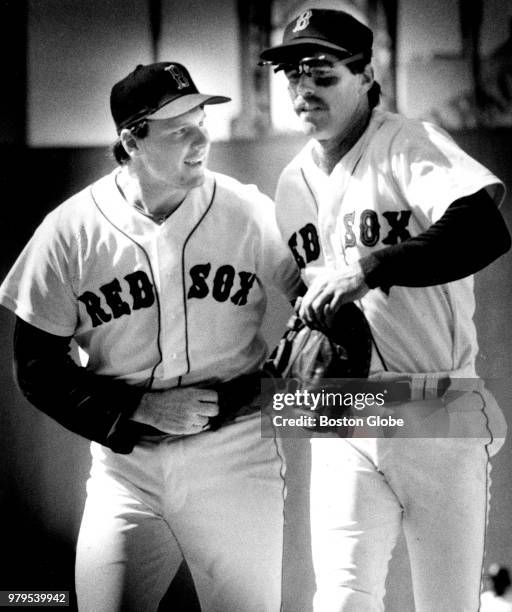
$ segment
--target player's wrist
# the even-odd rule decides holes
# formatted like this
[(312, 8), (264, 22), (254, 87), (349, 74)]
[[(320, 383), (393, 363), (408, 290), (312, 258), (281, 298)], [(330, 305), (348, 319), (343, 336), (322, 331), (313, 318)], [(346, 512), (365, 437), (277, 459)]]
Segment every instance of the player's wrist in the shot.
[(151, 397), (156, 393), (153, 391), (145, 391), (141, 397), (140, 402), (130, 416), (130, 420), (144, 424), (154, 426), (154, 398)]
[(359, 262), (364, 281), (369, 289), (381, 288), (387, 290), (389, 289), (383, 277), (383, 266), (381, 260), (373, 253), (360, 259)]

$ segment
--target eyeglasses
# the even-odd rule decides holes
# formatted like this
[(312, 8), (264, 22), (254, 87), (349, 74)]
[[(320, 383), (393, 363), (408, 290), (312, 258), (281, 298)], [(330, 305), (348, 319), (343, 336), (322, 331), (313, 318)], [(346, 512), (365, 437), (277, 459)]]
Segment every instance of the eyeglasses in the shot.
[(325, 55), (321, 55), (314, 57), (305, 57), (297, 62), (291, 63), (280, 63), (274, 64), (273, 62), (265, 61), (260, 62), (259, 65), (274, 65), (274, 73), (284, 71), (286, 77), (291, 85), (296, 85), (299, 81), (302, 75), (312, 78), (316, 85), (327, 86), (331, 84), (334, 76), (332, 71), (335, 66), (339, 64), (345, 65), (363, 58), (363, 53), (340, 59), (334, 61), (327, 59)]

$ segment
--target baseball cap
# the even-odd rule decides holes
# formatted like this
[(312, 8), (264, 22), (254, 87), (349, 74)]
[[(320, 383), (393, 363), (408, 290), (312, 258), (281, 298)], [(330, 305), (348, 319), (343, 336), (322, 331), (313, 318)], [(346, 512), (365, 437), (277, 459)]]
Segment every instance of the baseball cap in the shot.
[(299, 55), (310, 55), (320, 49), (336, 53), (342, 53), (349, 56), (358, 54), (362, 54), (370, 60), (373, 40), (373, 33), (369, 28), (345, 11), (324, 9), (306, 9), (285, 27), (282, 44), (264, 50), (260, 55), (262, 60), (273, 63), (292, 61)]
[(118, 131), (135, 123), (149, 116), (154, 119), (166, 119), (176, 117), (198, 106), (206, 104), (218, 104), (230, 101), (230, 97), (200, 93), (186, 68), (177, 62), (159, 62), (147, 65), (140, 64), (127, 76), (115, 84), (111, 90), (110, 103), (111, 111)]

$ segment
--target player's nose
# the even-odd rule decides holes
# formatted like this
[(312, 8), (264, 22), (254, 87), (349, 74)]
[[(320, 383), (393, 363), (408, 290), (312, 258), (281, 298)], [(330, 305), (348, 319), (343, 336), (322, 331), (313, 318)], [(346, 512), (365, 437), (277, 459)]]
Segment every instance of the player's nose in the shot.
[(304, 73), (299, 75), (295, 88), (298, 95), (306, 96), (311, 93), (315, 90), (315, 86), (314, 81), (311, 76)]
[(207, 146), (210, 141), (209, 134), (207, 130), (204, 126), (196, 126), (193, 136), (192, 142), (192, 146), (197, 148), (201, 148)]

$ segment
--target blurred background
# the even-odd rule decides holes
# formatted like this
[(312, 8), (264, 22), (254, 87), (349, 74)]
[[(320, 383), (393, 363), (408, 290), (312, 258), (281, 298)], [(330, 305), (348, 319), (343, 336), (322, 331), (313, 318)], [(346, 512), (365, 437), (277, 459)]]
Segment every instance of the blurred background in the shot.
[[(2, 203), (0, 209), (0, 281), (46, 212), (115, 166), (107, 146), (116, 139), (108, 104), (111, 86), (140, 63), (172, 59), (187, 64), (200, 91), (229, 95), (233, 102), (208, 109), (209, 127), (213, 140), (210, 167), (256, 185), (272, 197), (280, 170), (305, 141), (297, 129), (282, 78), (257, 65), (259, 51), (279, 40), (285, 24), (306, 7), (344, 8), (368, 23), (375, 31), (375, 68), (384, 93), (383, 107), (440, 123), (469, 152), (502, 178), (512, 189), (512, 3), (503, 0), (364, 0), (303, 3), (289, 0), (0, 0), (1, 37), (0, 156)], [(11, 358), (13, 315), (0, 309), (0, 538), (3, 556), (0, 589), (33, 589), (73, 590), (74, 546), (83, 506), (89, 462), (88, 443), (63, 429), (22, 399), (13, 382)], [(512, 403), (511, 253), (476, 276), (477, 322), (481, 351), (477, 367), (509, 417)], [(309, 449), (308, 440), (285, 440), (289, 465), (285, 568), (285, 612), (310, 612), (313, 588), (307, 516)], [(509, 441), (493, 463), (492, 505), (488, 538), (486, 568), (492, 563), (512, 566), (512, 451)], [(400, 543), (393, 558), (386, 612), (413, 612), (405, 547)], [(287, 305), (272, 294), (265, 332), (271, 345), (279, 337), (288, 314)], [(180, 610), (195, 610), (185, 567), (168, 598), (182, 601)], [(512, 218), (510, 193), (502, 208), (510, 227)]]

